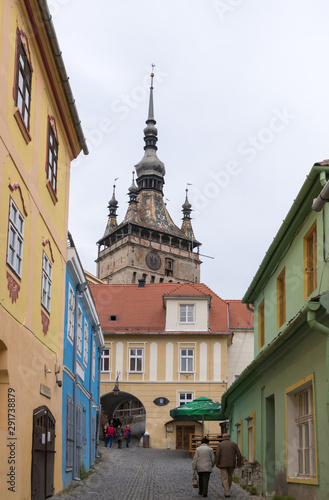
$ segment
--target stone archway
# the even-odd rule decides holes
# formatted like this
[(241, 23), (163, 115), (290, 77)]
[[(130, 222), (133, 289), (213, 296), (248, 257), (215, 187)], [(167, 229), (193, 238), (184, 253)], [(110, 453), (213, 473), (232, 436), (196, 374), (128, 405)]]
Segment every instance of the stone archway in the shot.
[[(120, 391), (116, 394), (112, 391), (101, 396), (102, 417), (106, 422), (112, 415), (115, 419), (119, 419), (123, 426), (130, 424), (134, 437), (140, 439), (145, 432), (146, 420), (146, 413), (145, 408), (139, 398), (128, 392)], [(104, 425), (103, 421), (100, 425)]]

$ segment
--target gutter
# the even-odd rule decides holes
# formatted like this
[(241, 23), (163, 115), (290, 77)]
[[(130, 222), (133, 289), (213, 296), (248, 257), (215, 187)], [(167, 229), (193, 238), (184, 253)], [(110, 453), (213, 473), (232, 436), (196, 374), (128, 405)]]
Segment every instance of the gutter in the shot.
[[(329, 172), (329, 162), (326, 160), (322, 162), (314, 164), (311, 170), (298, 194), (281, 226), (260, 265), (259, 268), (242, 300), (243, 303), (253, 304), (257, 295), (269, 278), (277, 264), (276, 256), (280, 258), (292, 239), (293, 239), (298, 229), (308, 213), (311, 211), (313, 200), (308, 200), (309, 197), (321, 187), (323, 176)], [(324, 173), (320, 179), (318, 174)]]
[(89, 154), (88, 148), (81, 125), (81, 121), (79, 117), (73, 94), (71, 88), (62, 55), (58, 42), (57, 37), (50, 12), (48, 7), (47, 0), (37, 0), (41, 14), (43, 23), (45, 27), (54, 57), (55, 62), (66, 98), (66, 99), (75, 128), (79, 143), (85, 155)]

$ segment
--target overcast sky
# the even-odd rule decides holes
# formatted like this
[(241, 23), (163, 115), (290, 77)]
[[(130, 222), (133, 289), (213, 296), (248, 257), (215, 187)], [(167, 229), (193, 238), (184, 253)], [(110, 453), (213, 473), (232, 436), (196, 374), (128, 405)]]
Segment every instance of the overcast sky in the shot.
[(72, 163), (69, 226), (84, 268), (95, 275), (97, 252), (96, 241), (103, 236), (108, 216), (107, 206), (112, 194), (112, 186), (116, 177), (116, 197), (119, 203), (118, 223), (124, 219), (134, 166), (143, 156), (143, 130), (147, 116), (151, 63), (155, 64), (154, 105), (158, 131), (158, 157), (165, 163), (166, 171), (164, 191), (168, 209), (175, 223), (180, 227), (186, 186), (189, 182), (189, 199), (193, 206), (193, 225), (196, 237), (202, 243), (200, 253), (214, 258), (202, 257), (201, 280), (224, 299), (241, 299), (313, 164), (329, 157), (328, 63), (329, 53), (329, 2), (325, 0), (95, 0), (48, 0), (67, 71), (90, 152), (88, 156), (81, 155)]

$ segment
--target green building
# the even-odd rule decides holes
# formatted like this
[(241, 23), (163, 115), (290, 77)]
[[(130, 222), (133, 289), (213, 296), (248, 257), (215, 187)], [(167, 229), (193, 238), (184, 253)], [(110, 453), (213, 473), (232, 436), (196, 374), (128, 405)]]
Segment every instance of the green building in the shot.
[(276, 494), (292, 497), (297, 500), (327, 500), (329, 489), (329, 428), (328, 423), (329, 389), (329, 203), (329, 160), (314, 165), (265, 256), (243, 299), (247, 306), (254, 309), (254, 360), (222, 396), (222, 410), (229, 419), (231, 439), (237, 442), (245, 459), (244, 467), (237, 469), (241, 482), (253, 485), (267, 498), (271, 498)]

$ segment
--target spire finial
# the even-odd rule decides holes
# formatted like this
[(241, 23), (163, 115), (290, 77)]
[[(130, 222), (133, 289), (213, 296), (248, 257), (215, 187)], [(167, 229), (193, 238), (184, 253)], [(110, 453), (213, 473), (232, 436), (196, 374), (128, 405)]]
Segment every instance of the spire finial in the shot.
[(151, 85), (150, 89), (151, 89), (155, 88), (153, 86), (154, 72), (155, 64), (152, 63), (151, 65), (152, 69), (150, 76), (151, 76)]

